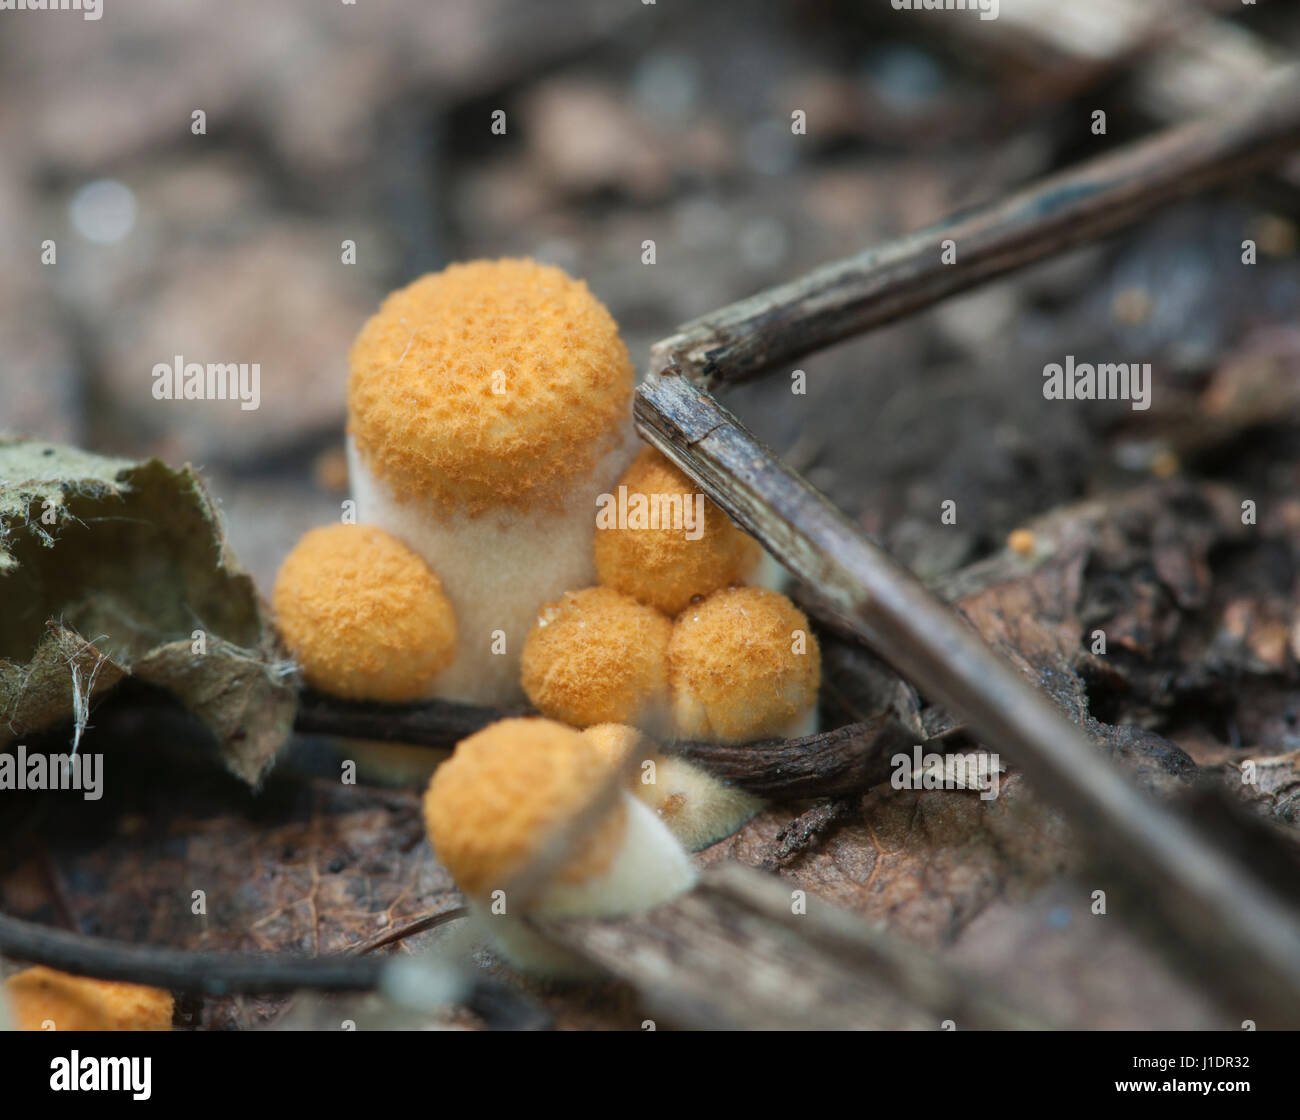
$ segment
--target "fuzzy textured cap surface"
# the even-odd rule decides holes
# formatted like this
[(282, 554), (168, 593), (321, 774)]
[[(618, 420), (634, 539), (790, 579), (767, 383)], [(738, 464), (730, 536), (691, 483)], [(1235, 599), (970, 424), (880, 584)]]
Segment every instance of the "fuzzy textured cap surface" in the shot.
[[(549, 840), (569, 821), (587, 809), (611, 771), (607, 757), (579, 732), (548, 719), (511, 717), (495, 723), (458, 743), (452, 758), (438, 767), (424, 797), (424, 816), (435, 855), (467, 895), (480, 898), (508, 885), (508, 881), (542, 851)], [(574, 847), (574, 853), (554, 877), (561, 882), (580, 882), (604, 871), (613, 859), (623, 835), (625, 811), (621, 800)]]
[(311, 530), (303, 536), (285, 560), (276, 579), (272, 598), (277, 624), (287, 646), (313, 687), (342, 698), (400, 702), (424, 697), (437, 673), (448, 665), (455, 653), (456, 619), (438, 579), (420, 557), (387, 532), (372, 526), (340, 524)]
[(522, 650), (522, 685), (531, 702), (541, 713), (579, 728), (605, 722), (634, 723), (653, 718), (667, 699), (667, 648), (673, 625), (665, 615), (610, 588), (595, 587), (565, 594), (558, 602), (544, 604)]
[(402, 499), (426, 502), (433, 514), (458, 510), (472, 514), (503, 507), (519, 510), (558, 503), (569, 481), (589, 472), (600, 456), (613, 445), (628, 414), (634, 378), (632, 365), (614, 319), (583, 283), (557, 269), (525, 258), (455, 264), (391, 294), (361, 331), (351, 350), (348, 395), (349, 428), (364, 464)]
[(38, 965), (17, 973), (5, 981), (4, 988), (17, 1030), (40, 1031), (49, 1020), (57, 1031), (167, 1031), (171, 1029), (174, 1003), (171, 993), (164, 990), (130, 983), (106, 981), (72, 975)]
[(681, 737), (737, 742), (784, 734), (786, 728), (815, 705), (821, 672), (820, 650), (805, 615), (784, 595), (762, 588), (749, 587), (722, 590), (682, 613), (675, 623), (669, 647), (669, 671), (675, 729)]
[[(627, 488), (628, 506), (627, 526), (602, 527), (598, 517), (594, 543), (594, 561), (600, 582), (670, 615), (676, 615), (694, 599), (743, 580), (756, 568), (761, 555), (761, 547), (707, 498), (697, 503), (698, 488), (657, 449), (648, 446), (639, 453), (619, 483)], [(643, 501), (647, 517), (654, 517), (647, 525), (640, 524), (631, 503)], [(702, 505), (702, 526), (691, 520)]]

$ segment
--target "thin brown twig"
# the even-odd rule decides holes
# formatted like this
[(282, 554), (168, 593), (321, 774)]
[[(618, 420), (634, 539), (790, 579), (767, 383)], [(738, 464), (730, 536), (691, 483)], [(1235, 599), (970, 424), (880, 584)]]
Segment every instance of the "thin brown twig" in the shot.
[[(1276, 162), (1300, 141), (1300, 66), (1282, 68), (1244, 96), (1240, 106), (1224, 117), (1192, 122), (1048, 178), (1006, 198), (821, 268), (696, 319), (652, 347), (650, 369), (655, 371), (678, 370), (704, 387), (749, 380), (790, 360), (913, 313), (981, 283), (1128, 225), (1171, 201), (1239, 178)], [(943, 253), (946, 241), (952, 241), (955, 260)]]
[(345, 700), (305, 689), (300, 695), (295, 721), (296, 731), (376, 740), (430, 747), (448, 748), (498, 719), (530, 713), (528, 709), (498, 709), (440, 700), (416, 704), (389, 704)]
[(418, 934), (466, 917), (470, 913), (466, 907), (457, 907), (450, 910), (425, 915), (379, 933), (352, 947), (350, 951), (359, 955), (366, 954)]
[[(691, 740), (670, 740), (661, 745), (665, 751), (688, 759), (725, 781), (772, 801), (841, 796), (865, 791), (889, 777), (889, 758), (917, 743), (917, 735), (887, 713), (867, 721), (846, 725), (813, 735), (785, 740), (773, 739), (736, 744)], [(522, 713), (441, 702), (402, 706), (336, 700), (321, 694), (307, 694), (296, 728), (320, 733), (403, 742), (419, 746), (450, 746), (460, 738), (503, 717)]]
[(346, 954), (319, 957), (267, 956), (233, 953), (201, 952), (134, 944), (60, 930), (0, 913), (0, 953), (79, 975), (151, 985), (175, 991), (214, 995), (279, 993), (308, 988), (325, 991), (369, 990), (376, 986), (384, 962), (377, 958), (360, 958)]

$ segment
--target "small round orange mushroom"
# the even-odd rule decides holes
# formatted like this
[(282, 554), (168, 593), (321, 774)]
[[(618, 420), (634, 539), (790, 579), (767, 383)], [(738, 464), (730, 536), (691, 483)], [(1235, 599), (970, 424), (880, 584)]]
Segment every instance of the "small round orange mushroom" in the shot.
[(698, 851), (732, 834), (762, 809), (765, 802), (743, 790), (726, 784), (699, 767), (678, 756), (663, 754), (650, 739), (631, 726), (607, 723), (588, 727), (582, 734), (597, 747), (610, 765), (625, 767), (632, 763), (628, 776), (630, 792), (656, 813), (687, 851)]
[[(691, 888), (696, 874), (684, 850), (652, 812), (622, 789), (610, 789), (611, 759), (593, 741), (571, 728), (539, 717), (500, 720), (459, 743), (451, 759), (436, 771), (424, 798), (424, 813), (435, 855), (468, 897), (472, 911), (510, 958), (533, 971), (562, 975), (577, 970), (572, 959), (549, 948), (514, 918), (528, 914), (559, 916), (610, 916), (646, 910)], [(511, 891), (524, 871), (540, 878), (525, 898), (510, 898)]]
[(676, 615), (694, 599), (750, 577), (758, 567), (762, 554), (760, 546), (737, 526), (654, 447), (643, 448), (620, 481), (618, 504), (627, 511), (625, 523), (604, 524), (606, 511), (598, 512), (594, 546), (595, 567), (600, 582), (670, 615)]
[(542, 714), (580, 728), (603, 722), (654, 724), (660, 717), (667, 694), (667, 650), (672, 628), (672, 621), (657, 611), (605, 586), (566, 593), (560, 600), (543, 606), (523, 648), (521, 681), (528, 698)]
[(42, 966), (35, 966), (14, 974), (5, 981), (4, 990), (16, 1029), (26, 1031), (53, 1030), (66, 1031), (166, 1031), (171, 1029), (174, 1006), (173, 996), (165, 990), (131, 983), (106, 981), (68, 974)]
[(812, 732), (815, 723), (817, 694), (820, 683), (820, 650), (805, 615), (782, 594), (758, 587), (725, 589), (683, 612), (674, 625), (668, 653), (671, 702), (675, 732), (681, 737), (732, 743)]
[(1017, 528), (1008, 535), (1006, 544), (1010, 551), (1022, 557), (1031, 557), (1037, 548), (1037, 538), (1033, 531), (1023, 528)]
[(456, 618), (438, 580), (421, 558), (395, 538), (373, 526), (339, 525), (314, 529), (303, 536), (282, 565), (271, 596), (278, 625), (287, 646), (313, 687), (344, 698), (400, 702), (423, 698), (439, 672), (450, 663), (456, 644)]

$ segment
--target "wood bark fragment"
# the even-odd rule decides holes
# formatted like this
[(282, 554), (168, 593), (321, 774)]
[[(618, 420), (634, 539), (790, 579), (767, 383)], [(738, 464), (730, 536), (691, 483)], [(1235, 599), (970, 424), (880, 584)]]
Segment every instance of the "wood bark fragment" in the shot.
[(766, 870), (774, 871), (789, 865), (812, 850), (840, 823), (851, 818), (860, 805), (857, 798), (842, 797), (817, 801), (813, 806), (783, 827), (776, 837), (770, 852), (761, 865)]
[(895, 752), (910, 750), (918, 738), (890, 714), (802, 738), (737, 744), (682, 741), (665, 743), (665, 750), (701, 765), (716, 776), (769, 800), (786, 801), (817, 797), (837, 797), (864, 792), (890, 777), (890, 758)]
[(1045, 1025), (975, 980), (814, 897), (807, 897), (805, 914), (786, 885), (771, 877), (731, 863), (706, 871), (694, 891), (645, 915), (614, 920), (536, 922), (543, 935), (611, 974), (636, 986), (649, 1009), (673, 1026), (698, 1029), (941, 1029), (945, 1020), (962, 1029), (1026, 1029)]

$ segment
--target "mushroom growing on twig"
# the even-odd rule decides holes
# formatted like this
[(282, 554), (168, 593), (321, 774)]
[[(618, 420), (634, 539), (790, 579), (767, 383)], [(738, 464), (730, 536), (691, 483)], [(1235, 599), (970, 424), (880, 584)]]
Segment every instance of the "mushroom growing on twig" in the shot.
[[(623, 789), (609, 787), (614, 774), (609, 756), (583, 734), (548, 719), (504, 719), (463, 740), (432, 778), (424, 800), (424, 813), (435, 854), (468, 898), (472, 914), (508, 958), (526, 970), (557, 976), (581, 975), (585, 970), (533, 933), (524, 920), (530, 915), (555, 917), (614, 916), (645, 911), (690, 889), (697, 874), (686, 852), (655, 814)], [(517, 891), (517, 882), (541, 868), (541, 879)], [(576, 837), (568, 834), (576, 822), (586, 826)]]

